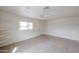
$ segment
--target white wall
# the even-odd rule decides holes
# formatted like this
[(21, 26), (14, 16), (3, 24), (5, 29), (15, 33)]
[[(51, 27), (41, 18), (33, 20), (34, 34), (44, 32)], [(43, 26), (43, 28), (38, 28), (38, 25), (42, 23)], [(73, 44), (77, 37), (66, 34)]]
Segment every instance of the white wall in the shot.
[(66, 38), (79, 41), (79, 17), (70, 17), (70, 18), (56, 19), (52, 20), (54, 19), (46, 21), (47, 23), (46, 22), (47, 29), (46, 30), (46, 34), (59, 37)]
[[(39, 35), (43, 34), (43, 21), (42, 20), (30, 19), (23, 17), (12, 14), (7, 12), (1, 11), (0, 12), (0, 30), (7, 30), (8, 31), (8, 35), (2, 38), (0, 36), (0, 40), (4, 39), (4, 40), (7, 39), (7, 41), (6, 42), (2, 44), (1, 41), (0, 42), (1, 43), (0, 46), (2, 46), (16, 42), (28, 39), (34, 37), (35, 37)], [(19, 23), (21, 21), (26, 21), (24, 22), (28, 21), (26, 22), (32, 22), (34, 26), (33, 30), (25, 30), (23, 31), (19, 30), (19, 26), (20, 28)]]
[[(73, 17), (69, 18), (57, 19), (55, 21), (55, 19), (43, 21), (44, 20), (31, 19), (20, 16), (15, 15), (7, 12), (1, 11), (0, 12), (0, 30), (7, 30), (8, 31), (8, 35), (7, 36), (2, 38), (0, 36), (0, 46), (8, 45), (9, 44), (20, 41), (29, 39), (30, 38), (38, 36), (42, 34), (46, 34), (54, 36), (66, 38), (79, 41), (79, 17)], [(34, 26), (34, 29), (33, 30), (23, 31), (19, 30), (19, 26), (20, 28), (19, 23), (21, 21), (33, 22)], [(6, 39), (7, 41), (6, 42), (2, 44), (1, 41), (1, 40), (5, 39), (4, 40)]]

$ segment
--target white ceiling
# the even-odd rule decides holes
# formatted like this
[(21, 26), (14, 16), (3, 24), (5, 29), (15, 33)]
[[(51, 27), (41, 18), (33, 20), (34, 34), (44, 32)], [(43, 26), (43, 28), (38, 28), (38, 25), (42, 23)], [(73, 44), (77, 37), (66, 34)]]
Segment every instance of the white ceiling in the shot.
[(44, 20), (51, 19), (60, 18), (67, 17), (78, 16), (79, 14), (79, 7), (77, 6), (1, 6), (0, 9), (1, 10), (10, 12), (18, 15), (27, 17), (39, 19)]

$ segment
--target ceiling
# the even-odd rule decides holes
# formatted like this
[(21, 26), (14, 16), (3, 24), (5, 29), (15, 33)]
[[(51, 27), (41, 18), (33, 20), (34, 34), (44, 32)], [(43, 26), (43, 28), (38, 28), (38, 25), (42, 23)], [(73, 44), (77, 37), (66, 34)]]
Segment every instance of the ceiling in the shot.
[(0, 9), (1, 10), (13, 13), (18, 15), (27, 17), (32, 18), (44, 20), (50, 19), (54, 19), (66, 17), (78, 16), (79, 14), (79, 7), (77, 6), (1, 6)]

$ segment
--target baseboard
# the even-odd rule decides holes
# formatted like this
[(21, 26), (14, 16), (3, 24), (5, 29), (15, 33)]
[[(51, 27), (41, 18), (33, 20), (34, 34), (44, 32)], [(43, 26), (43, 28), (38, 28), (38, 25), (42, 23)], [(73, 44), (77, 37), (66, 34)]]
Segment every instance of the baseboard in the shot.
[[(40, 36), (44, 35), (47, 36), (45, 35), (49, 36), (61, 38), (66, 39), (72, 40), (74, 39), (66, 38), (54, 35), (48, 34), (38, 34), (40, 35), (35, 35), (30, 37), (26, 39), (23, 39), (26, 40), (30, 39)], [(6, 43), (0, 44), (0, 47), (7, 46), (5, 45), (15, 44), (15, 43), (23, 41), (23, 40), (18, 40), (20, 41), (17, 41), (9, 43), (8, 42)], [(78, 40), (74, 40), (75, 41), (79, 42)]]
[[(11, 44), (15, 44), (15, 43), (23, 41), (23, 40), (19, 40), (17, 41), (13, 41), (9, 43), (7, 42), (0, 44), (0, 47), (6, 46)], [(43, 34), (38, 34), (40, 35), (35, 35), (30, 37), (26, 39), (23, 39), (26, 40), (31, 39), (42, 35)]]
[(54, 35), (49, 34), (45, 34), (45, 35), (52, 36), (65, 39), (73, 40), (79, 42), (79, 40), (69, 38), (65, 37), (62, 37)]

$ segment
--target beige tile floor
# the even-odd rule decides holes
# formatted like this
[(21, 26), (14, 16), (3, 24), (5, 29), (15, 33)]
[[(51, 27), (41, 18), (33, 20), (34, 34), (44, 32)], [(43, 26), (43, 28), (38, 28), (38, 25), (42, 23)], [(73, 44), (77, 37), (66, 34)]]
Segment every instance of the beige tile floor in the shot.
[(0, 50), (9, 50), (7, 51), (3, 51), (6, 52), (12, 52), (14, 49), (15, 51), (13, 52), (19, 53), (79, 53), (79, 43), (76, 41), (62, 38), (52, 36), (44, 35), (40, 35), (42, 36), (38, 36), (38, 37), (26, 40), (13, 44), (3, 47), (0, 48)]

